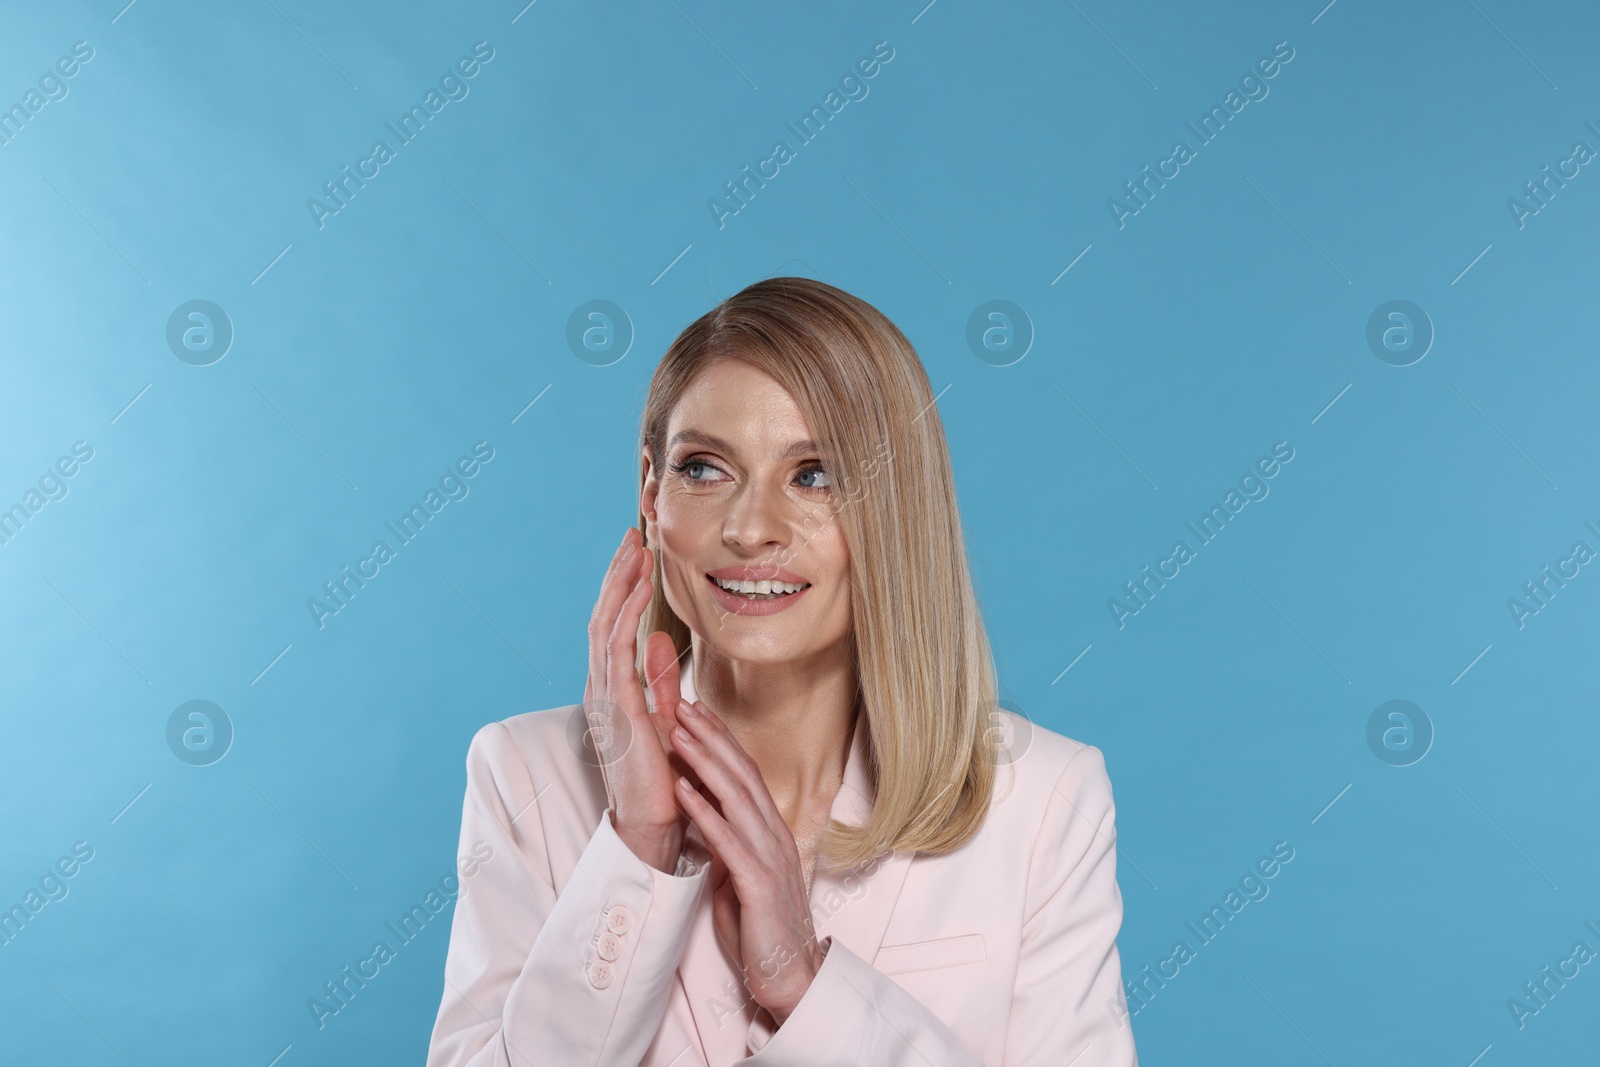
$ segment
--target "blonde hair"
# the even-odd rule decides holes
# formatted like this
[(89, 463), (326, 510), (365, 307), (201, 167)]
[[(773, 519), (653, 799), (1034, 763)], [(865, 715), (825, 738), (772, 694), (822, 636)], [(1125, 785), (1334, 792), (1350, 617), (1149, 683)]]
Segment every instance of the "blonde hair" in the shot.
[[(829, 498), (848, 547), (859, 712), (865, 713), (876, 799), (868, 823), (858, 827), (830, 819), (818, 856), (848, 868), (889, 851), (951, 853), (977, 833), (987, 814), (996, 775), (995, 732), (997, 677), (968, 568), (947, 444), (926, 371), (911, 344), (886, 316), (865, 301), (830, 285), (803, 277), (775, 277), (756, 282), (712, 308), (680, 333), (654, 370), (642, 418), (640, 445), (650, 444), (657, 478), (665, 462), (668, 419), (684, 391), (704, 369), (724, 359), (739, 358), (773, 377), (792, 395), (816, 441), (835, 493)], [(654, 595), (641, 620), (639, 648), (655, 629), (669, 633), (681, 659), (691, 646), (689, 629), (668, 605), (658, 556)]]

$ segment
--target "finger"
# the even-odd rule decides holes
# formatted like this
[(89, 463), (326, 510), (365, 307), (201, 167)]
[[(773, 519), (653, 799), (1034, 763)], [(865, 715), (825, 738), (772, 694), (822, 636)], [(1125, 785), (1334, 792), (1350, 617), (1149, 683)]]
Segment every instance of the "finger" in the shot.
[(628, 561), (638, 550), (631, 543), (631, 537), (625, 536), (623, 545), (619, 548), (608, 570), (592, 613), (589, 628), (590, 662), (590, 679), (606, 679), (606, 644), (613, 629), (621, 603), (626, 597), (631, 582), (619, 580), (618, 575), (628, 569)]
[(636, 545), (635, 528), (629, 525), (625, 530), (618, 544), (607, 570), (606, 577), (616, 570), (623, 559), (628, 549)]
[[(694, 707), (701, 713), (691, 716), (680, 716), (682, 723), (702, 748), (716, 758), (717, 765), (740, 786), (771, 832), (781, 837), (777, 829), (781, 826), (787, 828), (756, 763), (727, 729), (726, 725), (700, 701)], [(716, 781), (710, 783), (719, 796), (724, 796), (723, 787)]]
[(630, 544), (622, 560), (610, 577), (609, 597), (605, 601), (615, 616), (625, 612), (627, 602), (642, 574), (649, 570), (650, 552), (638, 544)]
[(763, 852), (774, 835), (773, 829), (745, 784), (730, 769), (719, 754), (710, 750), (680, 725), (674, 736), (676, 750), (698, 772), (704, 786), (721, 801), (722, 818), (754, 849)]
[[(686, 759), (683, 751), (687, 744), (676, 744), (669, 760), (669, 765), (673, 767), (674, 775), (687, 778), (691, 788), (710, 804), (719, 816), (726, 818), (722, 802), (716, 794), (708, 788), (697, 768)], [(670, 741), (676, 742), (677, 738), (669, 736)]]
[(621, 538), (605, 573), (602, 580), (602, 590), (605, 583), (617, 569), (633, 539), (630, 535), (633, 531), (633, 527), (629, 527)]
[(651, 725), (655, 727), (657, 739), (666, 757), (671, 776), (675, 777), (683, 774), (694, 775), (693, 770), (684, 762), (675, 745), (671, 733), (674, 725), (666, 720), (664, 714), (649, 714)]
[(607, 641), (607, 665), (606, 675), (611, 692), (610, 699), (628, 710), (631, 720), (635, 692), (642, 699), (636, 664), (636, 644), (639, 619), (652, 591), (648, 571), (641, 570), (634, 575), (633, 584), (618, 613)]
[(649, 597), (645, 597), (642, 603), (636, 603), (634, 598), (642, 585), (647, 592), (654, 589), (654, 577), (653, 573), (654, 557), (648, 549), (641, 547), (636, 550), (637, 568), (629, 573), (628, 583), (628, 595), (622, 609), (625, 614), (631, 611), (635, 617), (632, 636), (636, 637), (637, 619), (642, 615), (644, 605), (648, 603)]
[(652, 698), (652, 707), (660, 723), (670, 726), (677, 725), (677, 709), (681, 696), (681, 660), (670, 636), (661, 630), (647, 635), (644, 652), (646, 682)]
[(679, 777), (675, 785), (681, 805), (690, 819), (698, 826), (709, 849), (721, 859), (733, 877), (747, 882), (751, 881), (760, 868), (753, 855), (727, 821), (715, 811), (702, 794), (688, 784), (687, 779)]
[[(602, 755), (602, 763), (610, 763), (622, 758), (643, 730), (650, 730), (649, 721), (642, 707), (642, 698), (632, 660), (632, 634), (624, 634), (627, 639), (625, 653), (618, 650), (619, 633), (627, 624), (627, 601), (623, 602), (618, 616), (604, 642), (600, 643), (602, 663), (599, 672), (592, 677), (600, 678), (605, 691), (586, 708), (586, 713), (601, 718), (608, 726), (611, 743)], [(636, 585), (633, 595), (638, 596), (640, 591)]]
[(692, 749), (699, 758), (692, 764), (701, 778), (698, 788), (728, 817), (725, 801), (733, 801), (742, 810), (755, 816), (750, 831), (752, 841), (758, 838), (762, 827), (769, 833), (776, 833), (772, 820), (783, 823), (759, 770), (737, 744), (729, 738), (737, 756), (749, 761), (758, 789), (752, 789), (748, 781), (729, 763), (727, 750), (710, 748), (705, 742), (711, 735), (704, 718), (710, 713), (703, 702), (695, 701), (692, 707), (696, 715), (680, 714), (680, 727), (691, 735), (686, 740), (674, 735), (675, 751), (686, 754)]
[(631, 526), (625, 533), (602, 579), (600, 596), (596, 599), (598, 603), (615, 603), (624, 593), (617, 591), (618, 575), (627, 571), (631, 565), (630, 560), (639, 550)]

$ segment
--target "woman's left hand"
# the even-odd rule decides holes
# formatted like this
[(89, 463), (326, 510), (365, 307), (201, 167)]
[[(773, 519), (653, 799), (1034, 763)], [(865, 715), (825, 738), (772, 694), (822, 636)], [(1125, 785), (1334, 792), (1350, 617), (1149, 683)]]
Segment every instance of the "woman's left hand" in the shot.
[(781, 1026), (798, 1004), (824, 960), (813, 927), (809, 898), (795, 839), (776, 806), (757, 766), (717, 716), (697, 700), (690, 714), (680, 708), (674, 740), (675, 749), (719, 803), (715, 805), (680, 776), (676, 786), (682, 808), (699, 829), (713, 856), (713, 914), (717, 935), (734, 961), (742, 968), (749, 993)]

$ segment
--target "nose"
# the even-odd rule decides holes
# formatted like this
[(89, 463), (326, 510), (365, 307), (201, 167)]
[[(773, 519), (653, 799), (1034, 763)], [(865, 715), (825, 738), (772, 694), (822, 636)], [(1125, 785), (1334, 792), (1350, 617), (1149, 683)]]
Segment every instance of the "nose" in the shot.
[(782, 490), (765, 485), (760, 479), (751, 479), (736, 491), (723, 525), (723, 541), (729, 546), (750, 555), (771, 551), (782, 551), (789, 543), (792, 534), (786, 513), (790, 504)]

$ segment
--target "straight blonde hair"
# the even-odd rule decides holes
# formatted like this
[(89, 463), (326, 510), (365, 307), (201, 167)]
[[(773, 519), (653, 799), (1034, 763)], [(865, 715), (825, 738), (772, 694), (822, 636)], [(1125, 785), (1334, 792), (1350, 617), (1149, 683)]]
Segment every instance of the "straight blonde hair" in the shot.
[[(651, 445), (657, 478), (665, 462), (668, 419), (687, 387), (704, 369), (724, 359), (741, 359), (770, 375), (790, 393), (806, 421), (834, 488), (829, 504), (848, 544), (858, 712), (867, 714), (870, 763), (877, 794), (869, 821), (860, 827), (830, 819), (817, 855), (842, 867), (853, 867), (888, 851), (949, 853), (974, 837), (987, 815), (996, 776), (997, 677), (968, 568), (946, 438), (925, 369), (911, 344), (887, 317), (865, 301), (830, 285), (800, 276), (760, 280), (723, 301), (683, 330), (655, 368), (642, 417), (640, 447)], [(690, 630), (668, 605), (658, 556), (654, 593), (640, 623), (639, 649), (656, 629), (670, 634), (681, 660), (690, 648)]]

